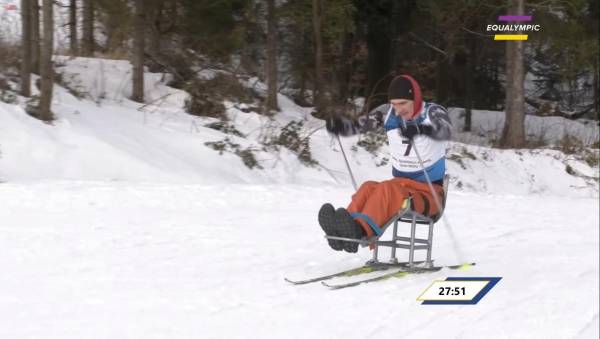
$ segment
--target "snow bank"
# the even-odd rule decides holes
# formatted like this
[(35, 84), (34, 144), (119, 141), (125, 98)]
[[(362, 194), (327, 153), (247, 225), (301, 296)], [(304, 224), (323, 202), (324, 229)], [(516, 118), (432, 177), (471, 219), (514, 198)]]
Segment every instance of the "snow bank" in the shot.
[[(571, 120), (561, 117), (542, 117), (530, 115), (525, 115), (525, 130), (528, 140), (539, 141), (537, 142), (555, 145), (559, 144), (563, 137), (568, 136), (576, 138), (585, 145), (590, 145), (597, 144), (599, 140), (599, 128), (596, 122), (589, 120)], [(504, 124), (504, 112), (481, 110), (473, 110), (471, 126), (472, 133), (462, 133), (464, 126), (464, 109), (460, 108), (448, 108), (453, 122), (453, 126), (459, 141), (470, 143), (482, 143), (483, 141), (496, 140), (500, 137)]]
[[(169, 78), (162, 74), (145, 73), (147, 105), (129, 101), (131, 67), (128, 61), (99, 59), (55, 57), (64, 83), (84, 96), (79, 100), (65, 88), (56, 85), (53, 106), (57, 119), (52, 127), (30, 117), (18, 106), (0, 102), (0, 181), (79, 180), (198, 183), (203, 184), (228, 183), (326, 185), (341, 185), (351, 190), (351, 182), (337, 141), (325, 132), (323, 121), (312, 118), (310, 109), (299, 107), (283, 95), (278, 96), (282, 112), (271, 119), (255, 113), (245, 113), (237, 103), (226, 103), (230, 120), (243, 137), (226, 134), (204, 126), (216, 119), (195, 117), (185, 113), (183, 106), (188, 93), (165, 86)], [(547, 194), (577, 196), (598, 196), (598, 168), (553, 150), (501, 150), (455, 142), (450, 147), (447, 164), (454, 190), (494, 193), (521, 194)], [(385, 145), (374, 155), (355, 145), (359, 136), (341, 139), (358, 182), (390, 179), (389, 153)], [(310, 137), (310, 149), (312, 156), (319, 164), (310, 168), (302, 164), (294, 153), (284, 148), (279, 151), (262, 149), (260, 141), (270, 133), (276, 136), (280, 129), (291, 121), (302, 122), (301, 137)], [(221, 154), (204, 144), (226, 139), (244, 149), (252, 150), (261, 169), (246, 167), (240, 157), (230, 152)], [(473, 126), (483, 126), (499, 112), (476, 112)], [(256, 79), (249, 79), (247, 86), (262, 86)], [(460, 119), (453, 114), (456, 129), (460, 127)], [(592, 131), (582, 124), (584, 130)]]

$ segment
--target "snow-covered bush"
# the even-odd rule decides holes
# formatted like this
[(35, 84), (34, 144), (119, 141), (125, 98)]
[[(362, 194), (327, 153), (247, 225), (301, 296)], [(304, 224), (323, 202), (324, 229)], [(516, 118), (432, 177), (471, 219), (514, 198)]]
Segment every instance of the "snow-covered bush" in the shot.
[(277, 136), (270, 135), (262, 142), (266, 149), (273, 149), (278, 151), (280, 146), (286, 148), (296, 154), (301, 163), (308, 166), (313, 166), (318, 164), (318, 161), (313, 158), (310, 148), (310, 135), (304, 136), (302, 134), (304, 124), (303, 121), (291, 121), (282, 128)]
[(221, 118), (225, 118), (226, 109), (223, 103), (224, 100), (230, 100), (250, 104), (255, 103), (255, 97), (251, 89), (245, 87), (239, 82), (235, 76), (219, 73), (214, 78), (207, 80), (195, 79), (187, 83), (184, 88), (190, 95), (185, 104), (186, 111), (190, 114), (198, 116), (205, 116)]
[(243, 161), (244, 165), (251, 169), (255, 168), (264, 169), (258, 162), (254, 154), (256, 150), (255, 148), (251, 147), (242, 148), (242, 146), (236, 143), (232, 142), (230, 138), (228, 137), (220, 141), (210, 142), (206, 142), (203, 144), (219, 152), (220, 156), (225, 152), (229, 152), (234, 154), (240, 157)]

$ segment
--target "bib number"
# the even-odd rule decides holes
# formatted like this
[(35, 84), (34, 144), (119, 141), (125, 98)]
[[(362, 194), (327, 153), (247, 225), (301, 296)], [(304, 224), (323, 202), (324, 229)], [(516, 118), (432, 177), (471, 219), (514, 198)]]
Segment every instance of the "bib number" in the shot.
[(405, 150), (404, 156), (408, 156), (409, 155), (412, 148), (413, 143), (408, 139), (403, 138), (402, 143), (403, 144), (408, 144), (407, 148), (406, 146), (406, 152)]

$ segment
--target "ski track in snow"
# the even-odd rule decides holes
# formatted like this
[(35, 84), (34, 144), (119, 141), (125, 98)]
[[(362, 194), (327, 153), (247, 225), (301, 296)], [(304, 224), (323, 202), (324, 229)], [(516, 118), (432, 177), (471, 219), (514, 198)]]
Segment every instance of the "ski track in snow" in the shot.
[[(356, 254), (330, 251), (316, 221), (316, 211), (325, 200), (342, 207), (347, 204), (351, 193), (348, 188), (308, 187), (289, 185), (227, 185), (217, 186), (108, 182), (48, 182), (0, 184), (0, 268), (3, 273), (0, 279), (0, 337), (25, 338), (245, 338), (308, 338), (400, 338), (484, 338), (493, 333), (493, 338), (592, 338), (598, 325), (598, 199), (539, 196), (508, 196), (450, 192), (447, 215), (467, 260), (478, 262), (469, 271), (443, 271), (386, 280), (337, 291), (329, 290), (318, 283), (296, 287), (283, 281), (283, 277), (304, 278), (359, 266), (372, 255), (365, 247)], [(500, 276), (504, 279), (476, 306), (421, 306), (415, 298), (434, 280), (451, 276)], [(436, 225), (433, 256), (439, 265), (456, 262), (448, 234), (442, 222)], [(386, 259), (388, 252), (382, 249), (381, 258)]]
[(598, 327), (599, 321), (599, 314), (597, 311), (591, 318), (581, 329), (573, 338), (594, 337), (598, 338), (599, 336), (599, 331)]

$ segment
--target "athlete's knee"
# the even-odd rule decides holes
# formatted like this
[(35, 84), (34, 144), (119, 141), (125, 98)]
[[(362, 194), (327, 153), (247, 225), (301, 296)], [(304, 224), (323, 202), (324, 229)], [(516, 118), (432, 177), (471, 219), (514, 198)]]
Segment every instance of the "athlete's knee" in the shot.
[(378, 185), (379, 183), (380, 182), (372, 181), (365, 181), (360, 187), (360, 189), (370, 187), (374, 185)]

